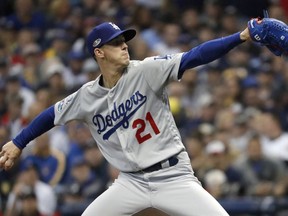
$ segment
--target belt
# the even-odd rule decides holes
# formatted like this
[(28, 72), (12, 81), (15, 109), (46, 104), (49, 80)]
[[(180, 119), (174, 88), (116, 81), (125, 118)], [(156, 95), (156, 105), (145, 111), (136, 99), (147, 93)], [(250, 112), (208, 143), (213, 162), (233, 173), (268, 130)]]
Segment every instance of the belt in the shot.
[(161, 169), (170, 167), (174, 166), (178, 163), (179, 159), (177, 157), (178, 153), (177, 155), (174, 155), (167, 159), (157, 163), (147, 168), (134, 172), (135, 173), (148, 173), (160, 170)]

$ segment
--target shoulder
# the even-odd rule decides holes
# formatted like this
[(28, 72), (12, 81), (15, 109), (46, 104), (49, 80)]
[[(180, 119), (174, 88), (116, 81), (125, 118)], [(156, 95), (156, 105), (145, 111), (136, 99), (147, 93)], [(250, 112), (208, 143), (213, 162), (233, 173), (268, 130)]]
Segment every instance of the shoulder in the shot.
[(95, 84), (99, 78), (99, 77), (95, 79), (95, 80), (87, 82), (88, 83), (83, 84), (81, 88), (79, 89), (84, 89), (89, 88), (95, 85)]
[(131, 60), (130, 63), (129, 67), (131, 66), (133, 67), (141, 65), (151, 64), (156, 63), (154, 64), (159, 64), (159, 62), (164, 62), (168, 60), (172, 61), (174, 60), (181, 59), (183, 53), (178, 53), (174, 54), (169, 54), (161, 56), (151, 56), (144, 58), (146, 59), (140, 60)]
[(99, 76), (98, 78), (94, 79), (96, 80), (90, 81), (84, 84), (79, 88), (77, 92), (78, 92), (78, 95), (90, 93), (95, 92), (95, 88), (96, 90), (99, 86), (98, 84), (99, 82)]

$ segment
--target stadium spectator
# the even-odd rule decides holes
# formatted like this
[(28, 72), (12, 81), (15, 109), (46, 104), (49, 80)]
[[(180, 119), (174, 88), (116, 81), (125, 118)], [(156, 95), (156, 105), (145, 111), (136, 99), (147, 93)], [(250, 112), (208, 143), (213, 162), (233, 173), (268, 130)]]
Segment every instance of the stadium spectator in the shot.
[(28, 110), (31, 105), (35, 100), (35, 94), (32, 90), (28, 88), (23, 85), (23, 80), (21, 76), (22, 75), (12, 75), (6, 78), (6, 95), (7, 99), (19, 96), (22, 100), (21, 108), (20, 109), (20, 113), (23, 118), (26, 118), (28, 114)]
[(263, 152), (264, 155), (271, 158), (279, 159), (283, 162), (285, 162), (287, 167), (288, 155), (288, 133), (282, 130), (280, 123), (276, 116), (270, 113), (264, 113), (258, 117), (257, 120), (259, 123), (260, 128), (259, 132), (261, 136), (261, 140), (260, 141), (262, 146)]
[(67, 68), (61, 63), (57, 62), (53, 62), (47, 61), (47, 64), (52, 64), (47, 66), (46, 70), (44, 70), (46, 83), (49, 87), (50, 101), (52, 104), (62, 98), (66, 96), (73, 85), (72, 82), (74, 82), (70, 79), (70, 75)]
[(98, 65), (95, 61), (94, 59), (90, 58), (89, 58), (85, 60), (83, 64), (83, 72), (86, 76), (88, 81), (91, 81), (96, 79), (100, 74), (99, 66)]
[(161, 33), (161, 41), (155, 44), (152, 51), (161, 56), (165, 55), (168, 53), (172, 54), (176, 53), (181, 52), (181, 51), (179, 47), (179, 40), (178, 42), (181, 32), (180, 26), (175, 23), (164, 23), (163, 29)]
[(223, 198), (240, 196), (242, 194), (243, 184), (243, 175), (240, 170), (235, 167), (232, 163), (233, 161), (233, 157), (229, 151), (229, 147), (219, 140), (214, 140), (206, 144), (205, 151), (208, 156), (208, 161), (209, 165), (203, 177), (204, 187), (212, 194), (218, 199)]
[(207, 170), (209, 164), (207, 162), (208, 159), (206, 154), (205, 153), (205, 146), (203, 142), (196, 136), (198, 135), (189, 135), (191, 136), (186, 136), (185, 139), (184, 143), (190, 158), (195, 174), (200, 181), (202, 181), (206, 170)]
[(18, 30), (25, 28), (29, 28), (33, 30), (36, 35), (40, 36), (41, 34), (45, 29), (45, 16), (37, 10), (37, 8), (35, 4), (32, 0), (16, 0), (14, 3), (14, 13), (13, 13), (7, 17), (7, 22), (10, 22), (15, 29)]
[(259, 136), (255, 135), (249, 141), (246, 150), (246, 154), (242, 155), (235, 164), (243, 173), (244, 184), (245, 190), (245, 194), (249, 196), (274, 196), (279, 197), (283, 196), (286, 192), (286, 180), (287, 176), (285, 172), (285, 167), (283, 162), (279, 160), (275, 159), (270, 159), (263, 155)]
[(109, 180), (108, 165), (107, 161), (105, 159), (96, 144), (97, 143), (89, 143), (84, 149), (84, 158), (86, 162), (90, 167), (92, 171), (96, 176), (97, 177), (96, 180), (100, 184), (102, 189), (104, 189), (106, 185)]
[(41, 215), (46, 216), (52, 216), (55, 214), (57, 205), (57, 199), (56, 195), (51, 186), (39, 180), (37, 170), (33, 165), (34, 164), (27, 163), (20, 173), (12, 190), (9, 195), (6, 210), (5, 216), (13, 216), (19, 214), (21, 211), (21, 192), (28, 187), (34, 190), (36, 196), (37, 202), (37, 209)]
[(25, 127), (27, 123), (26, 119), (22, 116), (22, 112), (23, 100), (21, 96), (17, 94), (13, 95), (9, 95), (7, 98), (7, 112), (2, 116), (1, 120), (1, 124), (6, 126), (10, 128), (10, 137), (11, 137), (18, 133)]
[(20, 163), (23, 164), (33, 164), (37, 168), (39, 179), (44, 182), (54, 187), (62, 183), (65, 178), (66, 170), (66, 159), (64, 153), (58, 150), (53, 148), (50, 144), (50, 138), (48, 132), (35, 139), (33, 146), (32, 153), (23, 159)]
[(18, 198), (19, 203), (20, 207), (18, 211), (14, 211), (14, 208), (11, 213), (9, 212), (4, 215), (8, 216), (10, 215), (17, 216), (43, 216), (43, 214), (40, 214), (40, 213), (37, 206), (37, 198), (35, 193), (31, 187), (27, 186), (23, 186), (23, 187), (19, 193)]
[[(3, 212), (5, 209), (8, 196), (12, 188), (19, 171), (17, 163), (15, 167), (11, 170), (7, 171), (3, 171), (5, 170), (0, 171), (0, 204), (1, 202), (0, 207), (1, 207), (0, 214), (1, 216), (1, 211)], [(2, 147), (2, 145), (10, 139), (10, 128), (7, 126), (1, 124), (0, 127), (0, 147)]]
[(88, 128), (85, 124), (74, 121), (68, 125), (68, 134), (70, 141), (70, 146), (69, 151), (67, 157), (67, 164), (68, 174), (70, 177), (72, 170), (74, 158), (84, 158), (84, 151), (86, 147), (94, 143), (90, 132)]
[(35, 90), (37, 86), (38, 82), (41, 78), (41, 74), (40, 69), (42, 61), (43, 61), (42, 56), (42, 51), (40, 46), (36, 43), (30, 43), (25, 45), (21, 51), (21, 55), (23, 59), (22, 71), (22, 75), (24, 80), (28, 87)]
[(77, 89), (85, 83), (87, 82), (87, 78), (85, 74), (83, 72), (83, 66), (85, 58), (85, 56), (84, 52), (80, 51), (72, 51), (68, 53), (67, 66), (69, 67), (67, 67), (69, 74), (70, 75), (66, 77), (66, 79), (70, 79), (69, 83), (72, 83), (72, 89), (76, 90)]
[(66, 216), (76, 216), (80, 215), (91, 202), (98, 196), (103, 192), (103, 184), (98, 176), (94, 173), (89, 165), (86, 161), (82, 156), (77, 156), (79, 157), (74, 157), (71, 166), (71, 174), (70, 178), (67, 182), (64, 187), (63, 193), (60, 194), (61, 200), (59, 208), (61, 215)]

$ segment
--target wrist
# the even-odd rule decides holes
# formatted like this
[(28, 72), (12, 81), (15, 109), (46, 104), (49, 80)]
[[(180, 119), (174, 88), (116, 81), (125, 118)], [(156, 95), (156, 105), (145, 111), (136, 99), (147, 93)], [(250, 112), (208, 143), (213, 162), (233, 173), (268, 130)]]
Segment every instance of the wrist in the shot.
[(240, 39), (244, 41), (248, 40), (250, 37), (250, 36), (248, 28), (244, 29), (240, 34)]

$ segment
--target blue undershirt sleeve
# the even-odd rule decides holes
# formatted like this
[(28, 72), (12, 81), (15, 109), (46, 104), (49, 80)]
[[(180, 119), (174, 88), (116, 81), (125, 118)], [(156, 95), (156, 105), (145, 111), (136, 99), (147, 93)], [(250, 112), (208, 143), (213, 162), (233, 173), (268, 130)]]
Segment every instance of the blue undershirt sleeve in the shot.
[(201, 65), (206, 64), (215, 60), (221, 57), (238, 45), (239, 45), (244, 42), (244, 41), (240, 39), (240, 32), (239, 32), (232, 35), (209, 41), (206, 42), (195, 47), (189, 51), (184, 53), (182, 56), (179, 69), (178, 78), (180, 79), (182, 76), (185, 70)]
[(25, 128), (12, 140), (13, 142), (18, 148), (23, 149), (28, 143), (42, 134), (46, 132), (55, 126), (54, 123), (55, 114), (54, 111), (54, 105), (45, 110), (41, 113)]

